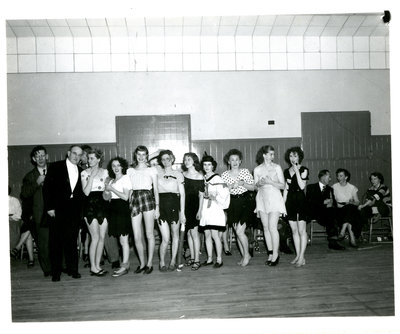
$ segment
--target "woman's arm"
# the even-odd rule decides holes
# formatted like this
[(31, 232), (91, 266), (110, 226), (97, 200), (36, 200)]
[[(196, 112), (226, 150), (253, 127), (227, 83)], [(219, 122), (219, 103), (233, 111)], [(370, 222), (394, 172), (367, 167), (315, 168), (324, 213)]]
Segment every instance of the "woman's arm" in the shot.
[[(93, 182), (94, 177), (86, 172), (87, 171), (82, 171), (81, 174), (81, 178), (82, 188), (85, 195), (88, 196), (90, 193), (92, 188)], [(86, 177), (84, 176), (87, 175)]]
[(278, 182), (274, 182), (271, 178), (268, 177), (265, 179), (267, 184), (273, 185), (275, 187), (279, 189), (283, 190), (285, 186), (285, 181), (282, 169), (279, 165), (276, 165), (276, 169), (278, 180)]
[(204, 201), (204, 194), (203, 192), (199, 192), (199, 209), (196, 215), (196, 217), (199, 221), (201, 218), (201, 214)]
[(295, 172), (296, 176), (297, 182), (301, 190), (304, 190), (306, 186), (306, 180), (303, 180), (308, 177), (308, 171), (306, 168), (301, 175), (300, 172), (300, 171), (297, 165), (293, 165), (293, 168)]
[(180, 198), (180, 221), (181, 223), (185, 223), (186, 222), (185, 213), (185, 191), (184, 186), (182, 182), (179, 182), (178, 186), (179, 190)]
[(158, 179), (157, 172), (151, 174), (152, 181), (153, 185), (153, 189), (155, 201), (156, 207), (154, 215), (155, 217), (153, 218), (158, 219), (160, 215), (159, 210), (159, 198), (158, 183)]

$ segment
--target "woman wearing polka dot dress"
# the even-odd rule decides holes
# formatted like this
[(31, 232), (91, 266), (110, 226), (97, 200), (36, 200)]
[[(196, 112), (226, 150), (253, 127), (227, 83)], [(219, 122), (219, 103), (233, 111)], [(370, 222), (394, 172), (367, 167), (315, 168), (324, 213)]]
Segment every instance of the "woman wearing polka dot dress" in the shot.
[(227, 184), (230, 191), (231, 199), (229, 207), (227, 210), (227, 226), (233, 226), (237, 237), (238, 246), (242, 256), (241, 260), (237, 264), (241, 266), (245, 266), (248, 264), (251, 257), (249, 251), (248, 239), (245, 233), (246, 229), (246, 223), (249, 222), (251, 214), (254, 209), (251, 204), (251, 200), (248, 191), (254, 191), (254, 179), (248, 169), (240, 168), (242, 160), (242, 153), (236, 149), (230, 149), (224, 157), (224, 163), (230, 168), (221, 175), (223, 181)]
[(97, 149), (91, 149), (88, 154), (88, 158), (89, 168), (81, 172), (81, 178), (83, 191), (87, 197), (84, 207), (84, 215), (87, 226), (91, 236), (91, 241), (89, 250), (90, 268), (90, 274), (93, 276), (104, 276), (107, 272), (100, 267), (100, 262), (102, 257), (104, 246), (104, 238), (108, 228), (107, 215), (108, 202), (104, 200), (102, 195), (105, 188), (105, 182), (108, 175), (108, 171), (100, 167), (103, 159), (103, 154), (101, 150)]

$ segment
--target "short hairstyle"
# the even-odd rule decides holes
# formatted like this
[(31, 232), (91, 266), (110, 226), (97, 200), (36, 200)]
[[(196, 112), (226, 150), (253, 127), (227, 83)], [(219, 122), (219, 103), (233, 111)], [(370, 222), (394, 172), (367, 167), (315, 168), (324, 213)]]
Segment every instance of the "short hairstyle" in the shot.
[(90, 154), (94, 154), (98, 160), (99, 158), (100, 160), (99, 165), (101, 166), (102, 163), (104, 159), (104, 155), (102, 150), (98, 148), (94, 148), (90, 149), (87, 153), (88, 155)]
[(127, 160), (121, 157), (117, 156), (118, 157), (113, 158), (108, 162), (107, 167), (108, 172), (109, 176), (113, 179), (115, 179), (116, 176), (112, 168), (112, 165), (113, 161), (117, 161), (120, 163), (122, 170), (122, 174), (125, 175), (128, 168), (128, 164)]
[(84, 144), (80, 146), (82, 150), (82, 151), (86, 152), (87, 155), (91, 149), (92, 151), (92, 147), (90, 145)]
[(381, 184), (385, 183), (384, 182), (384, 178), (383, 175), (379, 172), (372, 172), (369, 177), (370, 182), (371, 181), (371, 177), (373, 176), (378, 178), (379, 179)]
[(326, 175), (331, 173), (330, 172), (330, 171), (326, 169), (322, 169), (324, 170), (320, 170), (318, 174), (318, 179), (322, 179), (320, 178)]
[(266, 146), (262, 146), (258, 151), (256, 155), (256, 161), (258, 165), (262, 164), (264, 162), (264, 158), (263, 155), (271, 151), (275, 151), (274, 147), (273, 147), (270, 145), (264, 145)]
[(41, 150), (42, 150), (46, 153), (44, 154), (47, 154), (47, 151), (45, 147), (41, 145), (37, 145), (39, 146), (35, 146), (32, 150), (30, 154), (31, 159), (32, 158), (35, 157), (36, 153)]
[(202, 157), (201, 165), (204, 172), (204, 162), (211, 162), (213, 167), (213, 171), (215, 171), (217, 166), (217, 163), (212, 156), (208, 155), (206, 155)]
[(336, 176), (338, 176), (338, 174), (343, 172), (344, 174), (347, 178), (347, 182), (349, 182), (351, 177), (351, 175), (349, 171), (343, 168), (340, 168), (336, 170)]
[(132, 157), (133, 161), (132, 166), (135, 167), (136, 167), (138, 163), (137, 158), (136, 156), (139, 151), (144, 152), (145, 152), (147, 157), (149, 156), (149, 152), (146, 146), (142, 145), (138, 145), (132, 154), (134, 156)]
[(68, 151), (71, 151), (73, 149), (71, 148), (78, 147), (82, 149), (82, 146), (78, 144), (73, 144), (69, 146)]
[(158, 156), (157, 157), (158, 164), (163, 168), (165, 168), (165, 167), (162, 162), (162, 156), (165, 155), (169, 155), (171, 157), (172, 161), (171, 165), (172, 163), (173, 165), (175, 161), (175, 157), (172, 151), (170, 150), (161, 150)]
[(298, 155), (299, 159), (299, 161), (300, 165), (304, 158), (304, 153), (300, 146), (296, 146), (288, 149), (287, 150), (284, 158), (288, 165), (291, 165), (290, 159), (290, 155), (291, 153), (295, 153)]
[(224, 156), (223, 160), (226, 165), (228, 166), (229, 164), (229, 160), (230, 156), (235, 155), (237, 155), (241, 161), (243, 157), (242, 152), (237, 149), (230, 149)]
[(199, 157), (195, 153), (191, 152), (188, 152), (184, 154), (182, 163), (181, 167), (182, 171), (186, 171), (189, 169), (185, 166), (184, 161), (186, 157), (191, 157), (194, 163), (194, 167), (196, 171), (200, 172), (202, 169), (202, 167), (200, 163)]

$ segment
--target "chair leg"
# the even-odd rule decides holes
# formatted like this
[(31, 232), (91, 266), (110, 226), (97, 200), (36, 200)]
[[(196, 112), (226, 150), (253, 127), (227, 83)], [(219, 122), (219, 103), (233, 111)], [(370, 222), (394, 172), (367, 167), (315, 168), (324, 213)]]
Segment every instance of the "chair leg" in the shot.
[(369, 238), (369, 243), (371, 243), (372, 239), (372, 235), (373, 225), (371, 217), (369, 220), (370, 225)]

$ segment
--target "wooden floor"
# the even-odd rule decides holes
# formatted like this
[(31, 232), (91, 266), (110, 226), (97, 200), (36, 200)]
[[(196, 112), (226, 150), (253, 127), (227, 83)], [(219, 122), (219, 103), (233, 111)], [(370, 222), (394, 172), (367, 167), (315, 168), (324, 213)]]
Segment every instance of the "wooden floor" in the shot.
[[(344, 251), (329, 250), (326, 241), (321, 240), (308, 247), (306, 255), (307, 262), (306, 266), (296, 269), (290, 263), (292, 255), (281, 254), (281, 261), (277, 267), (269, 267), (264, 265), (266, 258), (265, 250), (255, 254), (248, 267), (243, 268), (235, 265), (239, 259), (237, 250), (231, 257), (224, 256), (224, 266), (219, 269), (204, 267), (192, 272), (188, 266), (181, 272), (161, 273), (157, 266), (151, 275), (135, 274), (131, 271), (126, 275), (118, 278), (89, 276), (89, 270), (80, 264), (81, 279), (75, 280), (64, 274), (59, 282), (52, 282), (50, 278), (44, 278), (37, 261), (34, 268), (27, 270), (26, 261), (12, 260), (11, 267), (12, 322), (92, 321), (97, 320), (159, 319), (217, 319), (237, 318), (364, 316), (394, 316), (394, 290), (393, 249), (391, 243), (364, 244), (358, 249), (348, 249)], [(131, 268), (135, 268), (139, 263), (135, 255), (131, 260)], [(106, 262), (105, 269), (111, 270), (110, 265)], [(206, 259), (203, 253), (202, 260)]]

